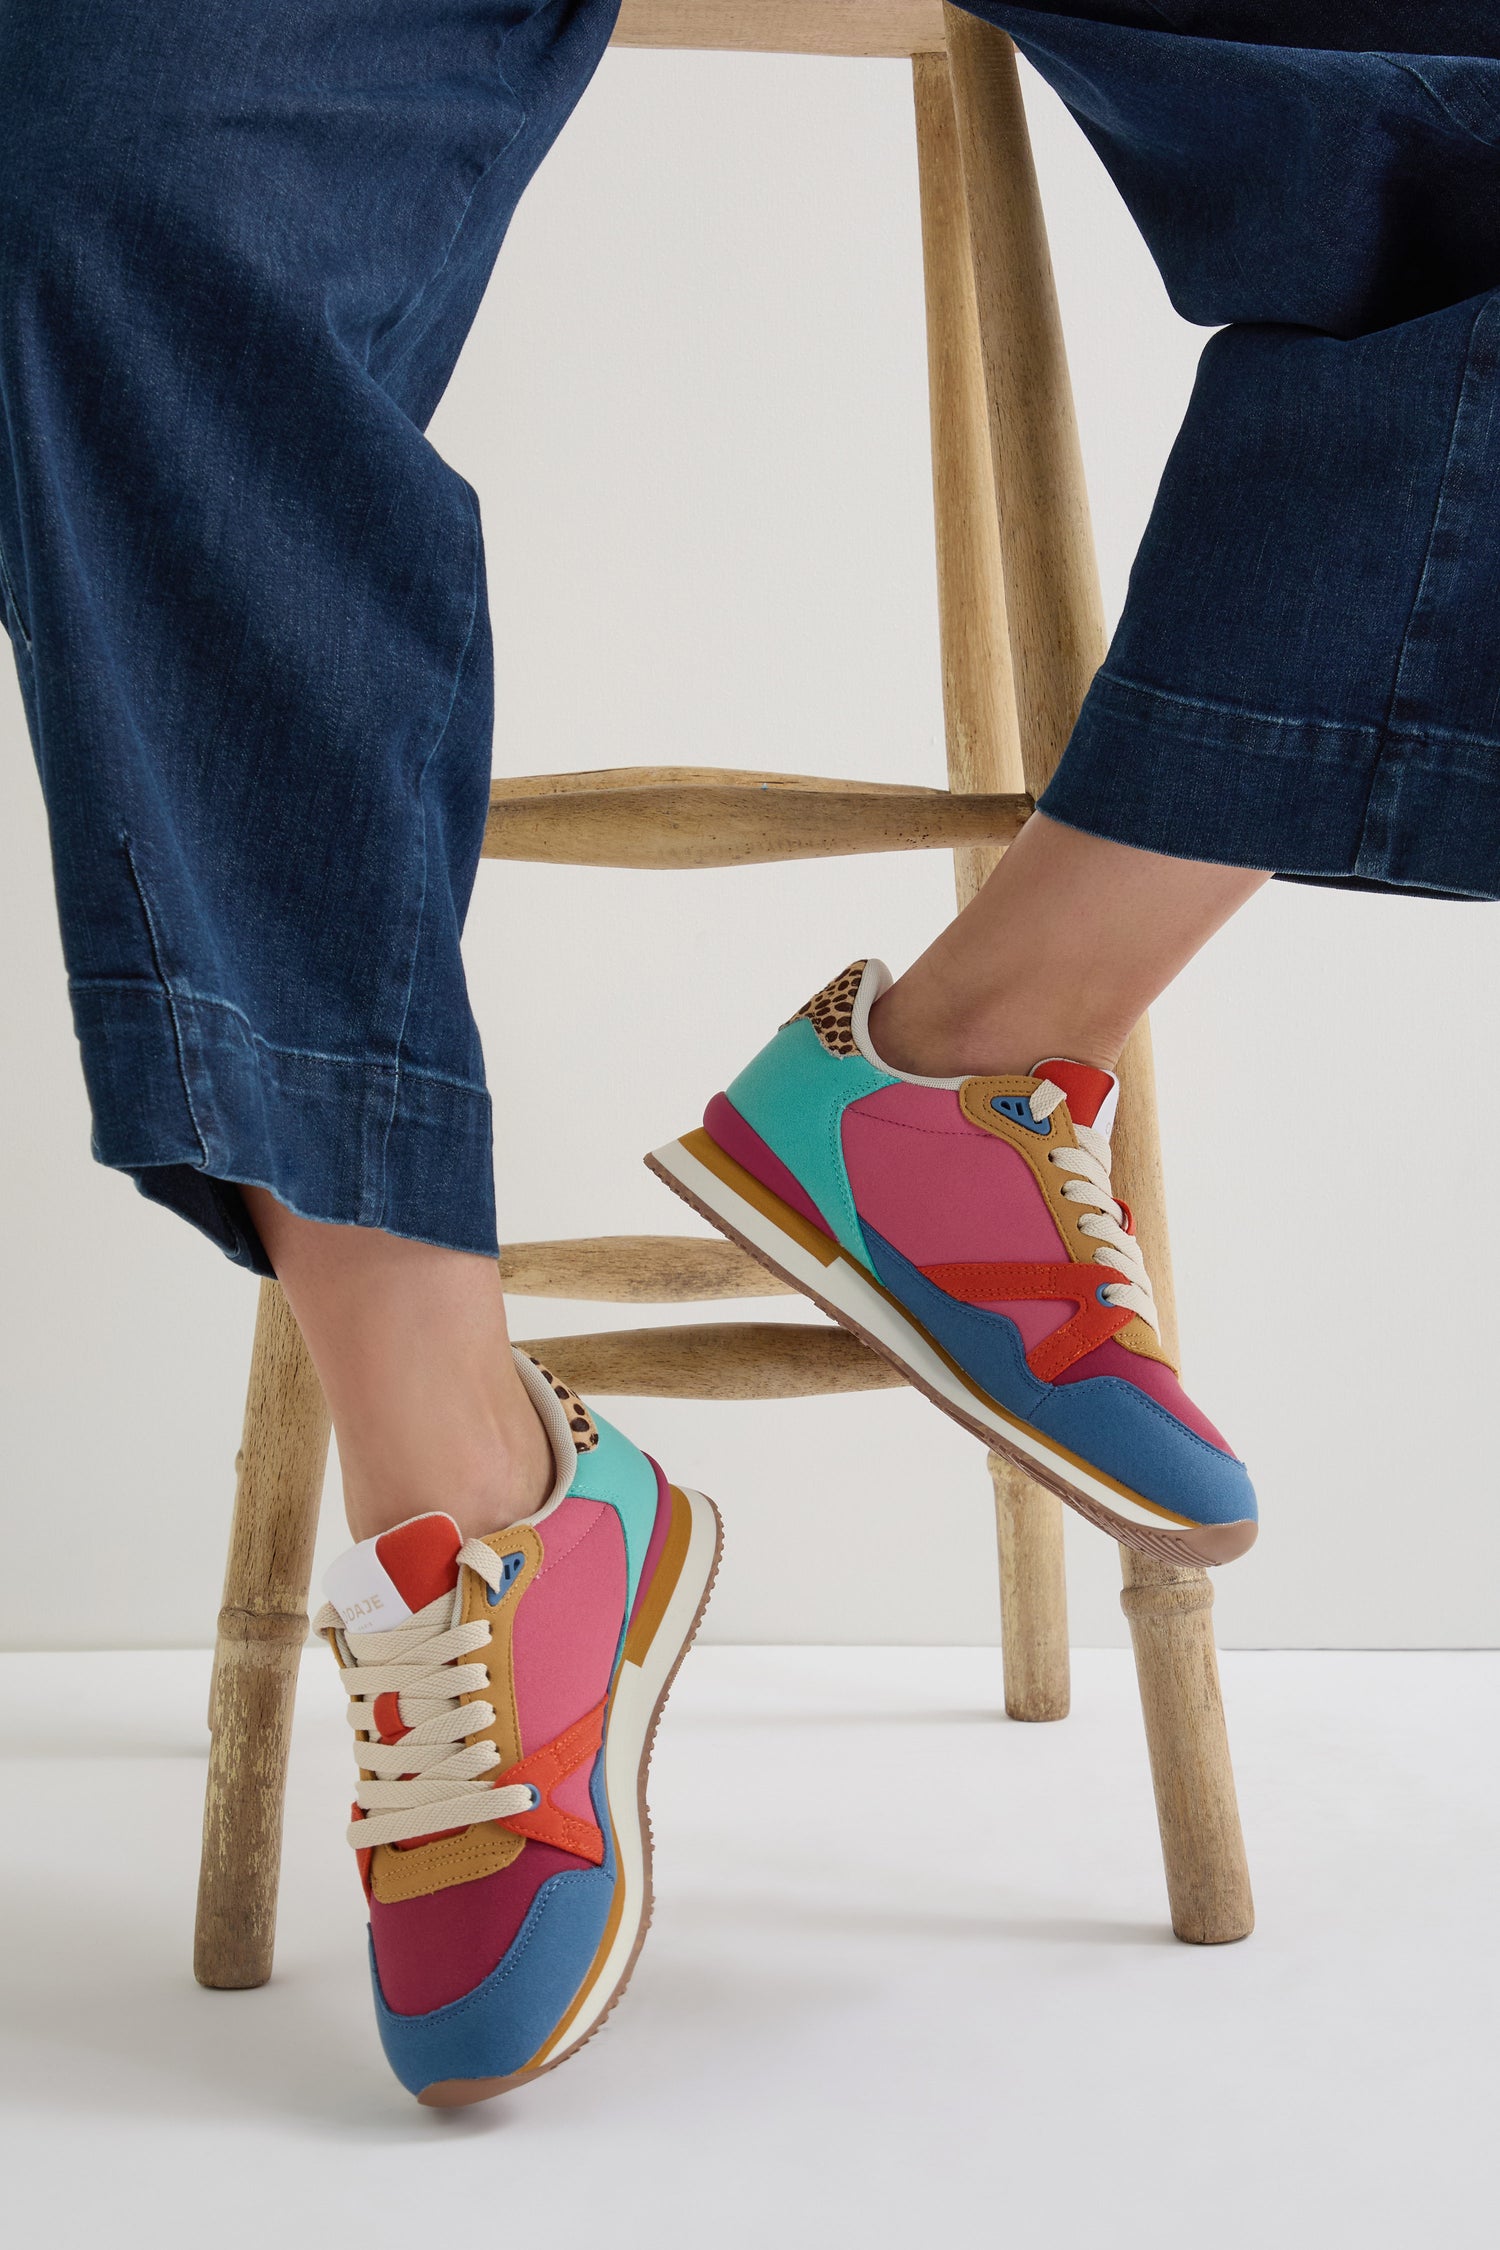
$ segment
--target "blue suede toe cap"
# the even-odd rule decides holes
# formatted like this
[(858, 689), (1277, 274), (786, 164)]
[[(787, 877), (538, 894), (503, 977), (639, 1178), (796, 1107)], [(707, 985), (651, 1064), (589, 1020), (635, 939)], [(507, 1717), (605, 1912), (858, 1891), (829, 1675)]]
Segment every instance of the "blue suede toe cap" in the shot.
[(1244, 1464), (1198, 1435), (1136, 1385), (1117, 1376), (1100, 1376), (1061, 1386), (1040, 1382), (1029, 1370), (1019, 1329), (1008, 1317), (964, 1303), (941, 1290), (869, 1226), (864, 1231), (878, 1278), (964, 1371), (1001, 1406), (1151, 1504), (1203, 1526), (1256, 1520), (1255, 1494)]
[(1255, 1492), (1244, 1464), (1186, 1427), (1168, 1409), (1128, 1380), (1113, 1375), (1047, 1388), (1046, 1397), (1028, 1419), (1073, 1452), (1150, 1501), (1203, 1526), (1256, 1520)]
[(395, 2075), (413, 2095), (442, 2080), (506, 2077), (527, 2065), (558, 2025), (591, 1967), (604, 1931), (614, 1888), (613, 1876), (600, 1867), (557, 1874), (541, 1887), (504, 1958), (483, 1982), (458, 2000), (419, 2016), (400, 2015), (386, 2005), (371, 1947), (371, 1973), (380, 2040)]

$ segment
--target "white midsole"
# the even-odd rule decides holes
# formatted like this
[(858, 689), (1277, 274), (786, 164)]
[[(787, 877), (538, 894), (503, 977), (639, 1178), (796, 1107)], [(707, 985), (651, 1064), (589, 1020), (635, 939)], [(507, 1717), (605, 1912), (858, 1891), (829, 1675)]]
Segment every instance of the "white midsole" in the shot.
[(979, 1391), (960, 1381), (914, 1323), (842, 1251), (826, 1265), (698, 1159), (679, 1140), (656, 1150), (652, 1161), (687, 1188), (695, 1200), (719, 1215), (753, 1246), (761, 1249), (790, 1277), (849, 1316), (862, 1330), (887, 1346), (931, 1388), (1001, 1438), (1008, 1447), (1043, 1465), (1075, 1490), (1129, 1522), (1159, 1530), (1173, 1519), (1143, 1504), (1116, 1485), (1095, 1477), (1068, 1455), (1051, 1447), (1041, 1433), (993, 1408)]
[[(718, 1521), (710, 1501), (697, 1492), (680, 1487), (691, 1511), (690, 1542), (671, 1596), (642, 1663), (623, 1661), (613, 1690), (604, 1744), (605, 1789), (616, 1854), (621, 1907), (609, 1949), (591, 1968), (581, 2009), (567, 2023), (561, 2039), (569, 2048), (582, 2040), (605, 2012), (630, 1961), (646, 1906), (646, 1847), (641, 1808), (641, 1769), (656, 1711), (671, 1674), (690, 1639), (713, 1572), (718, 1539)], [(533, 2058), (533, 2066), (549, 2057), (555, 2038)]]

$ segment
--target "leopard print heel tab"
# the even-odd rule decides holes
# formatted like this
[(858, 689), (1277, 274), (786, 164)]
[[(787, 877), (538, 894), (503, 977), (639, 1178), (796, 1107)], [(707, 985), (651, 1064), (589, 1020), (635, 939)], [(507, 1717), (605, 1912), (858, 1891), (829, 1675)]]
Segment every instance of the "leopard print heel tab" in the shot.
[(853, 964), (823, 988), (787, 1022), (794, 1023), (805, 1018), (810, 1021), (820, 1041), (828, 1052), (839, 1059), (848, 1059), (859, 1053), (852, 1026), (855, 1005), (867, 965), (864, 959)]
[(527, 1355), (563, 1407), (576, 1451), (580, 1456), (595, 1449), (599, 1443), (599, 1431), (591, 1414), (577, 1394), (531, 1355)]

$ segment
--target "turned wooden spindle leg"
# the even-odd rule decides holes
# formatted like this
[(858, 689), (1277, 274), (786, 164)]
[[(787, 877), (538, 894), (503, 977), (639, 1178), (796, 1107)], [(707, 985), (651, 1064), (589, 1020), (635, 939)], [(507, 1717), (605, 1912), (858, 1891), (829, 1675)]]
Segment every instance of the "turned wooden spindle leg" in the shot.
[[(1105, 634), (1082, 463), (1050, 258), (1013, 49), (1002, 32), (947, 4), (948, 56), (974, 272), (976, 310), (1024, 787), (1039, 799), (1062, 753), (1087, 687), (1105, 652)], [(1223, 1942), (1249, 1933), (1250, 1896), (1218, 1684), (1208, 1580), (1201, 1571), (1173, 1569), (1123, 1549), (1129, 1615), (1155, 1780), (1174, 1930), (1188, 1942)], [(1152, 1275), (1165, 1344), (1175, 1355), (1176, 1333), (1149, 1031), (1143, 1022), (1122, 1055), (1120, 1108), (1115, 1131), (1115, 1179), (1132, 1208)]]
[(1006, 1459), (991, 1452), (989, 1462), (994, 1491), (999, 1554), (1005, 1707), (1011, 1719), (1034, 1722), (1065, 1719), (1070, 1707), (1070, 1673), (1065, 1566), (1061, 1502)]
[(329, 1421), (323, 1393), (280, 1286), (266, 1281), (260, 1295), (223, 1603), (219, 1616), (211, 1710), (212, 1739), (206, 1797), (194, 1959), (198, 1981), (216, 1988), (245, 1988), (265, 1983), (272, 1969), (287, 1753), (298, 1666), (308, 1634), (306, 1603), (329, 1438)]
[[(943, 687), (949, 783), (954, 792), (1017, 792), (1024, 788), (969, 227), (947, 57), (932, 53), (913, 57), (929, 362), (929, 386)], [(1006, 1711), (1014, 1719), (1041, 1721), (1063, 1718), (1069, 1708), (1069, 1663), (1060, 1502), (999, 1456), (989, 1459), (996, 1499)], [(982, 845), (955, 851), (955, 881), (960, 908), (976, 894), (1001, 855)]]
[(1122, 1606), (1130, 1624), (1156, 1800), (1173, 1929), (1183, 1942), (1218, 1945), (1246, 1937), (1254, 1927), (1254, 1912), (1224, 1718), (1212, 1621), (1213, 1588), (1205, 1570), (1173, 1567), (1122, 1547)]

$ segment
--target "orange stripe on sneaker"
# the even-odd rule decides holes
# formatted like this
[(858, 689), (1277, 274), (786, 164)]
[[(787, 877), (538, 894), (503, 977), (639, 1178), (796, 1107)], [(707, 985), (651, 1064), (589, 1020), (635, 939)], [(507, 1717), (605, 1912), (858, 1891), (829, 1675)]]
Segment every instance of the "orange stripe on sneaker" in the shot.
[(597, 1824), (559, 1809), (550, 1801), (550, 1790), (596, 1755), (602, 1743), (607, 1698), (561, 1734), (517, 1762), (496, 1778), (495, 1788), (526, 1783), (539, 1793), (540, 1802), (529, 1811), (505, 1816), (496, 1824), (599, 1865), (605, 1857), (603, 1836)]
[(643, 1664), (681, 1574), (690, 1545), (692, 1524), (690, 1503), (678, 1488), (669, 1487), (671, 1514), (669, 1528), (652, 1580), (639, 1604), (624, 1646), (624, 1660), (638, 1666)]
[[(1050, 1382), (1129, 1323), (1133, 1316), (1130, 1309), (1100, 1300), (1101, 1267), (1090, 1264), (1007, 1261), (976, 1261), (928, 1265), (919, 1269), (925, 1278), (957, 1301), (977, 1305), (1023, 1301), (1071, 1302), (1077, 1309), (1072, 1317), (1026, 1352), (1027, 1366), (1038, 1381)], [(1110, 1271), (1112, 1281), (1124, 1278)]]

